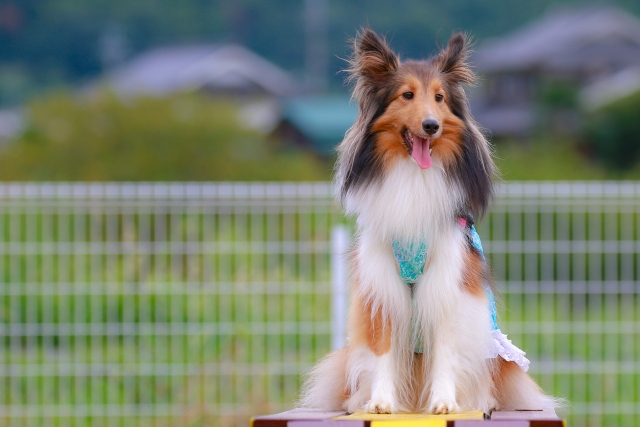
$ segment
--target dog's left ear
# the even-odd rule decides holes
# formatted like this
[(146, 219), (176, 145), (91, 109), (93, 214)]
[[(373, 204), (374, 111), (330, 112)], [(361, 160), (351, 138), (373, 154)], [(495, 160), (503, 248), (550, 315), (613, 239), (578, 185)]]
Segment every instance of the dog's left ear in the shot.
[(464, 33), (457, 33), (452, 35), (446, 48), (441, 51), (435, 60), (436, 67), (453, 83), (458, 83), (473, 84), (475, 81), (475, 75), (467, 62), (469, 54), (469, 41)]

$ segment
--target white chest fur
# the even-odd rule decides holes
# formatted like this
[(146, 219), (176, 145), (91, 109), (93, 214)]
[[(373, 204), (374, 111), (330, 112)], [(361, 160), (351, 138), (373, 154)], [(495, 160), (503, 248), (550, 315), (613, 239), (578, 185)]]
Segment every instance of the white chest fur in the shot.
[(459, 188), (446, 176), (442, 167), (436, 160), (430, 169), (421, 170), (412, 158), (399, 159), (379, 183), (373, 184), (349, 196), (346, 205), (347, 213), (357, 215), (359, 228), (364, 232), (376, 234), (381, 240), (388, 241), (395, 239), (408, 240), (417, 239), (430, 241), (453, 223), (461, 200)]

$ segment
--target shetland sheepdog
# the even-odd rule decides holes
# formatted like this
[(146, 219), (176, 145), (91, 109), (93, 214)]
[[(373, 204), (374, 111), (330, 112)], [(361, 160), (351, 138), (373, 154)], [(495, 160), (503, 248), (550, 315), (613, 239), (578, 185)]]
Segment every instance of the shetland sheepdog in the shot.
[(354, 84), (353, 97), (360, 107), (356, 121), (339, 146), (335, 177), (336, 193), (347, 214), (357, 216), (357, 239), (351, 254), (351, 289), (347, 347), (329, 354), (312, 369), (302, 390), (299, 405), (329, 410), (364, 411), (372, 413), (423, 412), (441, 414), (472, 410), (480, 411), (554, 408), (556, 400), (545, 395), (526, 372), (528, 361), (496, 326), (495, 303), (487, 266), (472, 220), (482, 217), (493, 195), (492, 182), (495, 172), (491, 147), (471, 115), (463, 86), (474, 83), (475, 77), (468, 63), (469, 43), (465, 34), (454, 34), (441, 52), (425, 61), (401, 61), (381, 36), (366, 28), (357, 34), (348, 72)]

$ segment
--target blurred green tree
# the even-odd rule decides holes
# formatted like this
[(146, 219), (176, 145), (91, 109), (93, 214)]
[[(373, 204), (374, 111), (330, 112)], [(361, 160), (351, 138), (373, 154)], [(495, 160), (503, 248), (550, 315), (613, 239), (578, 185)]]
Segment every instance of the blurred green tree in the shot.
[(165, 98), (141, 98), (122, 101), (108, 94), (102, 94), (91, 99), (80, 99), (65, 91), (32, 101), (28, 106), (27, 129), (17, 140), (7, 142), (0, 152), (0, 180), (85, 180), (90, 181), (199, 180), (330, 180), (331, 162), (320, 160), (308, 151), (284, 145), (261, 134), (238, 125), (236, 105), (230, 100), (211, 100), (200, 94), (186, 94)]
[(586, 140), (593, 148), (596, 157), (612, 167), (621, 170), (627, 170), (635, 166), (640, 159), (640, 90), (633, 94), (614, 101), (588, 113), (585, 118), (585, 128)]

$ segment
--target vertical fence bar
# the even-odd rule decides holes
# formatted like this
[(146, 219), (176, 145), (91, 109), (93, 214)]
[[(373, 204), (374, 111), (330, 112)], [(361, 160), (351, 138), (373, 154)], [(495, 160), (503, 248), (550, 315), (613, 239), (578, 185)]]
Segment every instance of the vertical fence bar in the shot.
[(346, 332), (346, 316), (347, 294), (346, 290), (347, 282), (347, 272), (346, 259), (350, 238), (348, 230), (345, 225), (335, 225), (331, 231), (331, 281), (332, 285), (331, 314), (331, 347), (333, 351), (344, 347), (346, 343), (345, 330)]

